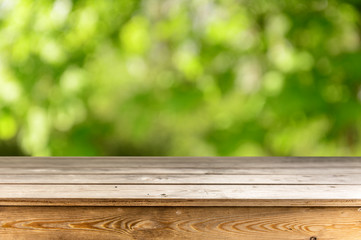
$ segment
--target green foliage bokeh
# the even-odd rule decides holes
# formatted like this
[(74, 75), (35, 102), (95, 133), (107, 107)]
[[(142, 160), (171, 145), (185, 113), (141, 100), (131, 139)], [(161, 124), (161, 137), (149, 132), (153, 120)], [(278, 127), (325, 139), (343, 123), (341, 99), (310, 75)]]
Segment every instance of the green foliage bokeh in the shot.
[(304, 1), (282, 0), (96, 0), (0, 0), (0, 155), (195, 155), (361, 155), (361, 74), (360, 23), (361, 1), (313, 0)]

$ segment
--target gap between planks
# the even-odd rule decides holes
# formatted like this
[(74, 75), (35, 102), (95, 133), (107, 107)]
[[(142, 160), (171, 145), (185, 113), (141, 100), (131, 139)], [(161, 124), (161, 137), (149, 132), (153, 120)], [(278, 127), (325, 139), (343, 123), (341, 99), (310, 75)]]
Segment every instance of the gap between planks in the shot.
[(319, 199), (315, 200), (305, 199), (159, 199), (126, 199), (128, 198), (120, 199), (78, 198), (7, 198), (0, 198), (0, 207), (13, 206), (49, 206), (88, 207), (137, 207), (141, 206), (146, 207), (250, 207), (254, 208), (263, 207), (305, 207), (309, 208), (328, 207), (336, 208), (343, 207), (357, 207), (360, 212), (361, 204), (361, 199)]

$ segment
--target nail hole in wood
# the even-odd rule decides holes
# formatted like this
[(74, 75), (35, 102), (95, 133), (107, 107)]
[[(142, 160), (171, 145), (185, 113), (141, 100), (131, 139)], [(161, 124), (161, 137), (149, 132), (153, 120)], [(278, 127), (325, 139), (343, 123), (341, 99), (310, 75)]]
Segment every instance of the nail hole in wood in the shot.
[(317, 240), (317, 237), (314, 237), (314, 236), (309, 239), (311, 240)]

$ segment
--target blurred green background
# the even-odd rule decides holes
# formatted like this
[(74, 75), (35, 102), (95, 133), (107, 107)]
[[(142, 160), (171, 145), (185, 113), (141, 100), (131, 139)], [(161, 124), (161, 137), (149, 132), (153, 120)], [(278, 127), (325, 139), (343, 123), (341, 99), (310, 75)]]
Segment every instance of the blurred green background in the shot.
[(201, 155), (218, 156), (235, 155), (361, 155), (361, 62), (360, 33), (361, 1), (341, 0), (168, 0), (55, 0), (0, 0), (0, 155), (39, 155), (43, 156), (108, 155)]

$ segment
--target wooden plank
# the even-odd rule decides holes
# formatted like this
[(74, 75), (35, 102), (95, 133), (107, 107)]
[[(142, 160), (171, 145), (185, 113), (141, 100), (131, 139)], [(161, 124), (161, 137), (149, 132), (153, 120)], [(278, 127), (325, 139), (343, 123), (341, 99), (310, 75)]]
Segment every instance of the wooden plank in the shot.
[(148, 167), (181, 168), (254, 168), (313, 168), (321, 168), (325, 167), (330, 168), (357, 167), (361, 167), (361, 158), (301, 158), (279, 157), (263, 158), (257, 157), (253, 158), (249, 157), (236, 158), (220, 157), (215, 158), (203, 157), (196, 158), (178, 157), (171, 158), (165, 157), (149, 157), (145, 158), (123, 157), (84, 158), (80, 157), (61, 158), (57, 157), (43, 158), (15, 157), (0, 157), (0, 168), (22, 167), (20, 168), (31, 167), (51, 168), (58, 167), (84, 167), (123, 168), (136, 168), (140, 167), (144, 168)]
[(361, 199), (314, 199), (316, 200), (308, 199), (124, 199), (113, 199), (73, 198), (59, 198), (55, 199), (45, 198), (8, 198), (0, 198), (0, 206), (58, 206), (97, 207), (101, 206), (114, 207), (137, 207), (141, 206), (152, 207), (178, 207), (182, 206), (193, 207), (356, 207), (361, 208)]
[(130, 185), (50, 185), (0, 185), (1, 198), (10, 198), (14, 199), (19, 198), (71, 198), (130, 199), (226, 199), (320, 199), (361, 199), (361, 185)]
[(328, 239), (357, 240), (361, 239), (361, 212), (356, 208), (269, 208), (215, 207), (203, 208), (177, 207), (173, 208), (163, 207), (154, 208), (150, 207), (89, 207), (0, 207), (0, 232), (2, 240), (24, 239), (29, 240), (68, 239), (89, 240), (108, 239), (128, 239), (137, 240), (146, 239), (201, 240), (205, 239), (214, 240), (267, 240), (271, 239), (284, 240), (319, 240)]
[(28, 185), (41, 184), (96, 184), (109, 184), (113, 185), (122, 184), (140, 184), (155, 185), (160, 184), (164, 185), (187, 184), (206, 184), (216, 185), (235, 184), (286, 184), (290, 185), (299, 184), (322, 185), (361, 185), (361, 175), (357, 174), (351, 174), (347, 175), (105, 175), (107, 176), (99, 175), (0, 175), (0, 184), (24, 184)]
[(300, 175), (326, 175), (335, 174), (339, 175), (352, 174), (361, 174), (361, 168), (350, 167), (338, 168), (329, 168), (325, 167), (321, 168), (230, 168), (167, 168), (163, 167), (145, 168), (141, 167), (137, 168), (106, 168), (102, 167), (96, 168), (95, 167), (91, 168), (85, 166), (81, 168), (67, 167), (54, 167), (44, 168), (40, 167), (26, 168), (21, 167), (11, 168), (0, 168), (0, 174), (7, 174), (5, 175), (13, 174), (17, 175), (30, 174), (28, 175), (67, 174), (71, 175), (78, 174), (82, 174), (86, 175), (93, 174), (101, 174), (105, 175), (108, 174), (112, 175), (116, 174), (133, 175), (159, 175), (164, 174), (168, 175), (172, 174), (181, 175), (188, 175), (192, 174), (197, 175), (205, 175), (209, 174), (214, 175), (285, 175), (291, 175), (295, 174)]

